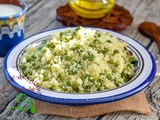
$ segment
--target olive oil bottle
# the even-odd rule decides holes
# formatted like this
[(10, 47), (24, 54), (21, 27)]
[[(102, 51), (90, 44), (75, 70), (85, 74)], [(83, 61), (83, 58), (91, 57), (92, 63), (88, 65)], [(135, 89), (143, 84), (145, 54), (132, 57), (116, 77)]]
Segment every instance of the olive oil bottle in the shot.
[(69, 6), (80, 16), (86, 18), (93, 18), (91, 19), (103, 17), (106, 13), (110, 12), (114, 6), (114, 0), (68, 0)]

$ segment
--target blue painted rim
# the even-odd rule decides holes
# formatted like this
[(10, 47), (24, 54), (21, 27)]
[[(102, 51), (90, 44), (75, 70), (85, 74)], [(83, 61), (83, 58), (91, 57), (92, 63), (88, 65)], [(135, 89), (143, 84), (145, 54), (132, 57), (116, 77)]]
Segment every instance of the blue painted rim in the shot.
[[(26, 94), (31, 97), (41, 101), (53, 103), (57, 104), (72, 105), (85, 105), (98, 104), (112, 102), (127, 98), (141, 91), (149, 85), (153, 80), (155, 76), (156, 72), (156, 64), (154, 59), (151, 53), (140, 43), (132, 38), (129, 37), (120, 33), (117, 33), (115, 32), (113, 33), (120, 34), (127, 37), (135, 42), (137, 42), (140, 46), (144, 48), (150, 57), (150, 58), (152, 62), (152, 66), (151, 71), (147, 78), (145, 79), (143, 83), (140, 84), (140, 85), (121, 94), (118, 94), (114, 96), (106, 97), (97, 98), (89, 99), (66, 99), (51, 97), (43, 95), (38, 94), (29, 90), (25, 89), (21, 86), (12, 80), (12, 78), (8, 72), (7, 69), (7, 63), (8, 57), (10, 53), (17, 45), (10, 50), (6, 56), (4, 60), (4, 63), (3, 68), (6, 79), (10, 82), (11, 86), (12, 85), (22, 92), (22, 93)], [(46, 30), (48, 31), (41, 32), (37, 34), (31, 36), (25, 39), (26, 40), (33, 36), (38, 35), (38, 34), (46, 32), (51, 31), (51, 30)], [(54, 30), (59, 29), (63, 29), (61, 28), (57, 28), (55, 29), (51, 29)], [(73, 28), (75, 27), (71, 27), (69, 28)], [(111, 30), (106, 30), (109, 31)], [(113, 32), (112, 30), (111, 32)]]
[[(21, 12), (23, 16), (26, 12), (27, 10), (27, 5), (24, 1), (20, 0), (18, 1), (24, 6), (24, 10), (23, 8), (22, 11), (16, 14), (12, 15), (13, 19), (19, 17)], [(9, 16), (2, 16), (1, 18), (0, 16), (0, 20), (8, 20), (9, 18)]]

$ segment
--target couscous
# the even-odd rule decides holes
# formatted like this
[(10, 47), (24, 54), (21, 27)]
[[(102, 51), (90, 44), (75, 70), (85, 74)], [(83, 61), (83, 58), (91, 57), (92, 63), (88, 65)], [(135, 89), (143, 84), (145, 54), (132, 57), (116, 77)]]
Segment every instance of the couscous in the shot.
[(67, 30), (51, 35), (48, 39), (42, 41), (42, 43), (36, 46), (30, 45), (25, 53), (21, 56), (20, 63), (21, 69), (24, 75), (36, 85), (45, 88), (60, 92), (79, 93), (90, 93), (108, 90), (118, 87), (124, 84), (130, 80), (134, 76), (135, 72), (135, 68), (133, 63), (137, 59), (132, 55), (128, 54), (127, 48), (127, 44), (117, 39), (116, 37), (112, 36), (107, 32), (101, 32), (95, 29), (89, 28), (84, 28), (79, 26), (74, 30), (68, 28)]

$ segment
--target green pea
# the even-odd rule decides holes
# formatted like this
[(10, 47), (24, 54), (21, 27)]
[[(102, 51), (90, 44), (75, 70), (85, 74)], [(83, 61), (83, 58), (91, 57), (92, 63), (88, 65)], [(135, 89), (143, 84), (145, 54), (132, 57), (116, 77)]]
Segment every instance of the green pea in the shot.
[(29, 56), (26, 57), (27, 62), (30, 62), (31, 61), (31, 57)]
[(48, 81), (50, 79), (48, 77), (44, 77), (43, 80), (44, 81)]
[(101, 43), (99, 39), (94, 39), (93, 43), (96, 44), (100, 44)]
[(101, 37), (101, 33), (97, 30), (96, 29), (95, 36), (96, 37)]
[(64, 32), (60, 32), (60, 33), (61, 38), (64, 34)]
[(77, 26), (79, 27), (76, 27), (75, 31), (79, 31), (81, 28), (81, 26)]
[(116, 68), (113, 68), (112, 71), (114, 73), (118, 72), (117, 71)]
[(24, 70), (26, 69), (26, 67), (23, 63), (23, 65), (21, 65), (21, 69)]
[(68, 61), (71, 60), (71, 56), (68, 55), (64, 58)]
[(108, 43), (112, 43), (111, 40), (107, 40)]
[(83, 60), (86, 60), (90, 57), (88, 55), (83, 55)]
[(71, 81), (69, 79), (66, 83), (67, 86), (71, 86)]
[(103, 54), (105, 54), (109, 52), (109, 48), (105, 47), (104, 47), (102, 51)]
[(118, 51), (117, 49), (113, 51), (113, 55), (114, 55), (119, 53), (119, 49)]

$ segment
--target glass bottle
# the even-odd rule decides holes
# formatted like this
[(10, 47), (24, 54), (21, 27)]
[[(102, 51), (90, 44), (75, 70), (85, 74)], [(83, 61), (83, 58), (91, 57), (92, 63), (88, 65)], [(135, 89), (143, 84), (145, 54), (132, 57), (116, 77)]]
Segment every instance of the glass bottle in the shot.
[(71, 8), (80, 16), (86, 18), (90, 18), (94, 19), (95, 18), (99, 18), (105, 16), (105, 14), (110, 12), (113, 9), (114, 5), (114, 0), (68, 0), (68, 3)]

